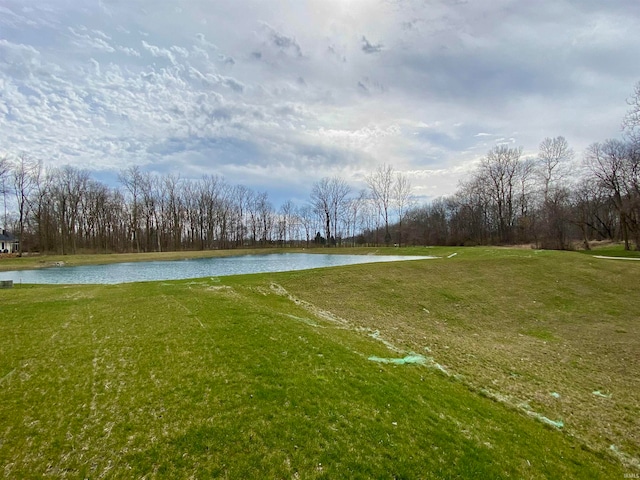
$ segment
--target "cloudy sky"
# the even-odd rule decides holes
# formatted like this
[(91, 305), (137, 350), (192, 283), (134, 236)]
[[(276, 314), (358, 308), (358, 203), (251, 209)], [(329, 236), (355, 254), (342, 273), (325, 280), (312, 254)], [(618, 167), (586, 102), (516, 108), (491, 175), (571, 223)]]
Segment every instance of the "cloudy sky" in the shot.
[(640, 79), (640, 2), (636, 0), (474, 0), (99, 0), (0, 0), (0, 155), (25, 153), (52, 166), (68, 164), (91, 170), (96, 178), (115, 182), (117, 172), (134, 164), (158, 173), (175, 172), (188, 179), (206, 174), (220, 174), (229, 182), (268, 192), (273, 202), (307, 199), (311, 185), (321, 177), (339, 175), (357, 189), (364, 187), (363, 177), (385, 162), (410, 177), (416, 195), (426, 199), (454, 192), (458, 182), (491, 147), (506, 142), (534, 155), (542, 138), (564, 135), (579, 156), (590, 143), (620, 136), (620, 125), (635, 83)]

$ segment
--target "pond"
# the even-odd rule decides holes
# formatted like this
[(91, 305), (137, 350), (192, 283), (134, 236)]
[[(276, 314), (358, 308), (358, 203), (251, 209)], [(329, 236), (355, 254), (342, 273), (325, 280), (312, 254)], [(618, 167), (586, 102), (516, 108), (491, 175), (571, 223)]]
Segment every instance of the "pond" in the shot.
[(429, 259), (436, 257), (424, 256), (306, 254), (305, 254), (279, 254), (243, 255), (228, 257), (219, 257), (170, 261), (155, 261), (67, 267), (63, 266), (28, 270), (0, 272), (0, 280), (13, 280), (14, 284), (26, 283), (35, 284), (112, 284), (147, 281), (174, 280), (193, 278), (302, 270), (327, 267), (369, 263)]

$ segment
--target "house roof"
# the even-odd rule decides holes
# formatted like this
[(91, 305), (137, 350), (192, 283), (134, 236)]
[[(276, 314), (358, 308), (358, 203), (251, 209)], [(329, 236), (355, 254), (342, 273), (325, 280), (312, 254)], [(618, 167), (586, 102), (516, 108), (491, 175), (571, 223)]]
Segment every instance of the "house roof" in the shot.
[(0, 241), (9, 242), (13, 242), (17, 240), (15, 236), (14, 236), (10, 233), (4, 230), (0, 230)]

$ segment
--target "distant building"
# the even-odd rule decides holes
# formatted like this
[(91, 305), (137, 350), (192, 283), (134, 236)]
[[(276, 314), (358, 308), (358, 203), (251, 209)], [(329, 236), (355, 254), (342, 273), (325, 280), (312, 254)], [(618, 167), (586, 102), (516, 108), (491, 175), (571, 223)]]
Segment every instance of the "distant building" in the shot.
[(2, 228), (0, 235), (0, 253), (15, 253), (19, 251), (19, 243), (17, 239), (10, 233), (3, 229)]

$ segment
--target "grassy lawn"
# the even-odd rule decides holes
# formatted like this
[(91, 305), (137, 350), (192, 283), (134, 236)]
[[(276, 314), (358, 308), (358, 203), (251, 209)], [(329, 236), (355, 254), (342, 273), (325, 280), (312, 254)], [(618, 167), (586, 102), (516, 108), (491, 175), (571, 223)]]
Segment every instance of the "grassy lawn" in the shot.
[(592, 247), (592, 250), (587, 251), (585, 250), (580, 250), (581, 253), (589, 255), (593, 255), (615, 257), (636, 258), (640, 258), (640, 250), (635, 249), (629, 250), (624, 250), (624, 245), (620, 244), (604, 244), (606, 245)]
[[(624, 473), (638, 473), (637, 460), (640, 455), (640, 405), (639, 264), (598, 259), (577, 253), (490, 248), (378, 249), (378, 253), (428, 254), (443, 259), (351, 266), (310, 271), (105, 286), (17, 286), (0, 292), (0, 475), (10, 478), (385, 478), (624, 478)], [(416, 364), (380, 363), (370, 358), (400, 359), (412, 354), (422, 361)]]

